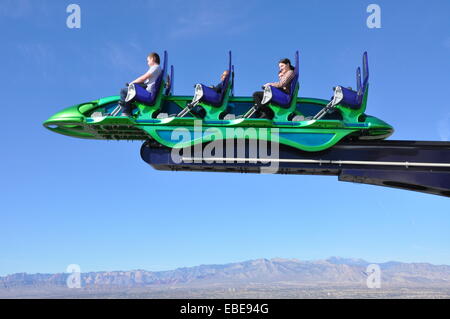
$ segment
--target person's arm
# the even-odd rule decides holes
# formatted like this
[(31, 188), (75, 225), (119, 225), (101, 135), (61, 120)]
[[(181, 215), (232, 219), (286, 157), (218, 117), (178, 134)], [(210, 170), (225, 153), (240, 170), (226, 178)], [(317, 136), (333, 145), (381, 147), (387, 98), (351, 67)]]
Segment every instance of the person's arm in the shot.
[(157, 71), (157, 68), (153, 69), (153, 71), (148, 71), (144, 74), (137, 78), (129, 84), (138, 83), (142, 83), (146, 81), (148, 79), (153, 75), (153, 73)]
[(222, 91), (223, 87), (223, 82), (220, 82), (219, 84), (211, 86), (212, 89), (218, 93), (220, 93)]
[(283, 75), (278, 82), (268, 83), (267, 83), (263, 86), (267, 86), (269, 85), (278, 88), (282, 88), (287, 86), (293, 78), (294, 76), (294, 72), (291, 70), (290, 70)]
[(153, 73), (148, 72), (144, 74), (137, 78), (129, 84), (138, 83), (142, 83), (146, 81), (146, 80), (150, 78), (150, 77)]

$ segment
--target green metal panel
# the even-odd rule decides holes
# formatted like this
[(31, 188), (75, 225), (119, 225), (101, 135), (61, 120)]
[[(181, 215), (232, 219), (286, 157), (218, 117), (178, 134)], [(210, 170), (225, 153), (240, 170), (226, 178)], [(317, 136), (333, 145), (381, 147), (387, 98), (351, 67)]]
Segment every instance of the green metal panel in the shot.
[[(392, 134), (393, 128), (388, 124), (373, 116), (367, 116), (361, 121), (361, 117), (366, 109), (368, 92), (367, 87), (360, 110), (354, 110), (341, 105), (336, 106), (337, 111), (342, 115), (342, 120), (332, 120), (328, 119), (293, 122), (287, 120), (287, 115), (279, 113), (274, 120), (260, 119), (245, 119), (219, 120), (219, 113), (224, 111), (230, 103), (252, 103), (253, 99), (249, 97), (241, 97), (227, 96), (227, 102), (220, 108), (215, 108), (217, 112), (207, 109), (209, 115), (203, 120), (192, 117), (179, 118), (173, 117), (158, 119), (154, 117), (165, 101), (171, 101), (182, 109), (192, 100), (192, 96), (164, 96), (161, 91), (154, 106), (149, 106), (137, 103), (134, 117), (114, 117), (110, 116), (90, 117), (95, 112), (107, 113), (106, 108), (113, 108), (119, 100), (119, 96), (111, 96), (90, 102), (72, 106), (57, 113), (44, 122), (44, 126), (54, 132), (80, 138), (99, 139), (134, 140), (145, 140), (151, 138), (168, 147), (181, 147), (208, 142), (214, 139), (227, 137), (227, 130), (239, 138), (239, 134), (246, 133), (241, 138), (275, 141), (306, 151), (319, 151), (331, 147), (348, 135), (382, 139)], [(302, 103), (307, 103), (325, 107), (327, 100), (301, 97), (294, 100), (288, 111), (302, 114), (296, 106)], [(195, 138), (195, 124), (201, 124), (199, 137)], [(186, 139), (183, 144), (179, 144), (182, 134), (186, 134)]]

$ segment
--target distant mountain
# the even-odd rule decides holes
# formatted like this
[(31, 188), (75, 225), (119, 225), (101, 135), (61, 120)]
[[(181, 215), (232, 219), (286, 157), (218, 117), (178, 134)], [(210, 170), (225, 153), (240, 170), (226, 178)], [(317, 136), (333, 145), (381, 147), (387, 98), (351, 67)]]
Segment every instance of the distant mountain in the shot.
[(334, 264), (338, 265), (343, 264), (351, 266), (362, 266), (367, 267), (370, 263), (362, 259), (347, 258), (337, 257), (333, 257), (335, 256), (328, 258), (327, 261), (333, 264)]
[[(305, 285), (351, 285), (364, 286), (367, 278), (366, 269), (370, 263), (361, 259), (351, 259), (335, 257), (324, 260), (310, 261), (302, 261), (295, 259), (259, 259), (221, 265), (203, 265), (166, 271), (159, 271), (155, 272), (142, 270), (124, 271), (113, 271), (81, 273), (82, 286), (91, 288), (102, 287), (164, 287), (173, 286), (196, 287), (232, 287), (258, 285), (284, 285), (288, 286)], [(413, 285), (436, 285), (450, 287), (450, 265), (434, 265), (426, 263), (410, 263), (388, 262), (380, 264), (382, 284), (394, 286)], [(51, 287), (65, 287), (68, 274), (37, 274), (17, 273), (0, 278), (0, 288)]]

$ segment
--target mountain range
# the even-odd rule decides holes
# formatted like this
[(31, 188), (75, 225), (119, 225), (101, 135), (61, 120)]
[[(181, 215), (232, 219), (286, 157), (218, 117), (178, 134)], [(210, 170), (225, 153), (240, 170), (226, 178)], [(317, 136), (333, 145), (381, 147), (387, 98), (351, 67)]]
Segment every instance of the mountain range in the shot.
[[(245, 287), (261, 285), (295, 287), (293, 286), (324, 285), (339, 285), (365, 287), (368, 274), (367, 267), (370, 263), (364, 260), (334, 257), (325, 260), (307, 261), (277, 258), (269, 259), (259, 259), (220, 265), (203, 265), (164, 271), (151, 271), (141, 270), (89, 272), (81, 274), (81, 287), (94, 289), (104, 287), (126, 288), (145, 287), (187, 287), (191, 288), (226, 287)], [(383, 286), (401, 287), (414, 286), (436, 286), (450, 288), (450, 265), (434, 265), (427, 263), (416, 263), (386, 262), (378, 264), (381, 271), (381, 282)], [(17, 273), (0, 277), (0, 290), (14, 288), (65, 287), (69, 273), (47, 274), (37, 274)]]

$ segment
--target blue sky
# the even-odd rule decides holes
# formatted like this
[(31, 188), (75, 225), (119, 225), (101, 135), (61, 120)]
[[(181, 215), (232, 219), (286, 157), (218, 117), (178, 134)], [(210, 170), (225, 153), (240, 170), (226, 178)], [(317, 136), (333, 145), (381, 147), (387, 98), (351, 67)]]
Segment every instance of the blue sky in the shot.
[[(2, 105), (4, 117), (1, 144), (0, 275), (21, 272), (64, 272), (68, 264), (79, 264), (82, 271), (143, 269), (160, 270), (203, 264), (233, 262), (256, 258), (284, 257), (310, 260), (337, 256), (363, 258), (375, 262), (394, 260), (450, 264), (450, 202), (448, 198), (394, 189), (340, 182), (334, 177), (172, 172), (155, 171), (139, 158), (140, 142), (85, 141), (55, 134), (41, 127), (44, 120), (64, 107), (118, 93), (121, 86), (146, 70), (145, 56), (150, 52), (168, 50), (170, 62), (176, 67), (175, 95), (191, 94), (194, 82), (215, 83), (226, 65), (226, 52), (233, 50), (236, 73), (235, 95), (250, 95), (264, 83), (275, 80), (278, 60), (300, 51), (300, 96), (329, 98), (335, 84), (354, 86), (354, 72), (365, 49), (369, 52), (371, 90), (367, 113), (379, 117), (397, 129), (391, 139), (450, 140), (450, 103), (448, 97), (450, 66), (450, 2), (446, 0), (425, 1), (375, 1), (381, 8), (382, 29), (368, 29), (366, 23), (368, 1), (286, 1), (282, 3), (265, 1), (62, 1), (0, 0), (0, 53)], [(68, 29), (66, 7), (74, 2), (81, 6), (81, 29)]]

